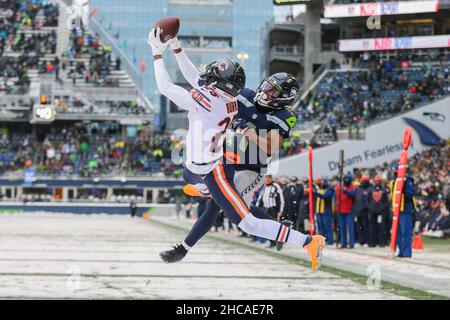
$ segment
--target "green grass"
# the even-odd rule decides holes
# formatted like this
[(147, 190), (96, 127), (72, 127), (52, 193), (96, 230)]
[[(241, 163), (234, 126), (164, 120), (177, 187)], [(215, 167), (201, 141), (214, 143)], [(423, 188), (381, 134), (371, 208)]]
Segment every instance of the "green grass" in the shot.
[(422, 237), (423, 239), (424, 247), (429, 246), (437, 245), (441, 246), (442, 245), (448, 245), (450, 250), (450, 239), (436, 238), (428, 237), (424, 236)]
[[(382, 290), (397, 295), (412, 299), (427, 300), (450, 300), (447, 297), (431, 293), (421, 290), (405, 286), (382, 280), (380, 284), (381, 286), (380, 290)], [(237, 246), (252, 250), (259, 253), (274, 257), (287, 262), (303, 266), (303, 267), (310, 268), (310, 262), (299, 258), (289, 256), (276, 252), (270, 251), (247, 244), (242, 243), (228, 239), (220, 238), (210, 235), (209, 234), (209, 239), (216, 241), (228, 243)], [(366, 285), (367, 280), (367, 276), (365, 276), (344, 270), (328, 266), (322, 265), (320, 270), (355, 282), (359, 284)], [(179, 232), (186, 232), (186, 228), (166, 224), (162, 222), (153, 220), (148, 220), (152, 223), (158, 224), (165, 227), (170, 228)]]
[(1, 211), (0, 209), (0, 214), (15, 214), (22, 213), (25, 211), (21, 209), (2, 209)]

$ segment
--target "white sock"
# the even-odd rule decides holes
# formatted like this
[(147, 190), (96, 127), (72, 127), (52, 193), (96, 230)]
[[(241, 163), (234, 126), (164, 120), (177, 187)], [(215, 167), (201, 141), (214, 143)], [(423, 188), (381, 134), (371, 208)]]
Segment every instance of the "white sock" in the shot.
[(227, 234), (229, 231), (229, 220), (228, 218), (224, 218), (224, 230)]
[(291, 243), (297, 245), (303, 246), (308, 236), (292, 229), (290, 231), (289, 239), (288, 237), (287, 243)]
[(308, 236), (285, 226), (278, 222), (272, 220), (264, 219), (259, 219), (250, 214), (249, 214), (238, 225), (240, 229), (249, 234), (276, 241), (289, 243), (300, 246), (303, 246), (307, 237)]

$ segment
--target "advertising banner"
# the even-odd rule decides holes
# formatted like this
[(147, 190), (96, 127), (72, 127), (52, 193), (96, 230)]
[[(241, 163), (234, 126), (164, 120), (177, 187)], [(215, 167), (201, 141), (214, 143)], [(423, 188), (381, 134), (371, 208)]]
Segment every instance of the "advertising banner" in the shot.
[(426, 0), (422, 1), (414, 1), (380, 2), (350, 4), (324, 5), (324, 17), (327, 18), (356, 17), (390, 15), (423, 13), (430, 12), (436, 12), (439, 10), (438, 1), (434, 0)]

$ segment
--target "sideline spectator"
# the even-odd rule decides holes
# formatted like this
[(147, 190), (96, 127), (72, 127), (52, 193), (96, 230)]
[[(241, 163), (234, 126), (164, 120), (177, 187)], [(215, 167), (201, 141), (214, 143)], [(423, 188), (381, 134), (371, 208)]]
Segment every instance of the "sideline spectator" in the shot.
[(317, 221), (318, 227), (318, 233), (326, 237), (326, 245), (333, 245), (334, 241), (332, 226), (333, 222), (333, 200), (334, 190), (330, 187), (327, 179), (323, 178), (318, 178), (316, 188), (314, 192), (315, 199), (314, 204), (314, 210)]
[(389, 191), (383, 184), (383, 179), (379, 176), (374, 177), (374, 186), (370, 189), (368, 198), (369, 218), (369, 247), (373, 247), (377, 246), (383, 247), (387, 245), (388, 237), (387, 232), (390, 218), (389, 209)]
[(352, 178), (351, 174), (347, 173), (343, 178), (343, 186), (338, 184), (335, 188), (335, 210), (340, 210), (335, 212), (339, 215), (339, 219), (340, 239), (341, 243), (340, 247), (343, 249), (347, 248), (347, 237), (349, 242), (349, 248), (352, 249), (354, 248), (355, 240), (354, 219), (353, 208), (354, 201), (356, 194), (356, 187), (352, 185)]
[[(415, 184), (413, 178), (408, 175), (405, 178), (403, 194), (400, 203), (400, 209), (397, 238), (397, 244), (399, 251), (397, 257), (404, 258), (412, 256), (413, 216), (415, 211), (415, 203), (414, 196), (416, 195), (415, 188)], [(390, 188), (392, 203), (392, 212), (394, 209), (394, 195), (396, 188), (396, 181), (398, 170), (398, 164), (393, 165), (394, 177), (390, 184)]]
[(300, 211), (300, 204), (304, 194), (304, 189), (302, 184), (298, 182), (297, 177), (291, 177), (289, 182), (283, 191), (283, 196), (285, 204), (282, 215), (282, 220), (287, 220), (291, 222), (296, 230), (298, 230), (298, 219)]
[(370, 180), (368, 176), (363, 176), (360, 181), (360, 186), (356, 190), (355, 200), (353, 205), (353, 209), (356, 219), (356, 241), (362, 246), (368, 246), (369, 234), (369, 198), (370, 184)]
[[(275, 220), (280, 220), (282, 213), (284, 209), (284, 200), (283, 193), (282, 189), (279, 184), (275, 183), (271, 175), (267, 175), (265, 179), (265, 184), (258, 199), (257, 204), (258, 207), (264, 207), (267, 214)], [(270, 248), (277, 246), (275, 241), (270, 241)]]

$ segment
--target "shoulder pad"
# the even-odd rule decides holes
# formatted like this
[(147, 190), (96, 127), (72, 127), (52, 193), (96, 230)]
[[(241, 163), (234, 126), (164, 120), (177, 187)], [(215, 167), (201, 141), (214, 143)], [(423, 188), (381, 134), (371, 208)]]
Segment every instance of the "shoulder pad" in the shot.
[(289, 126), (289, 130), (293, 128), (295, 125), (297, 121), (297, 117), (291, 111), (284, 109), (269, 114), (273, 116), (274, 116), (281, 120)]
[(238, 102), (239, 102), (248, 107), (250, 107), (254, 106), (254, 102), (255, 92), (247, 88), (244, 88), (238, 97)]
[(250, 98), (253, 99), (256, 94), (255, 91), (252, 90), (248, 88), (244, 88), (240, 93), (240, 96), (242, 96), (246, 98)]

